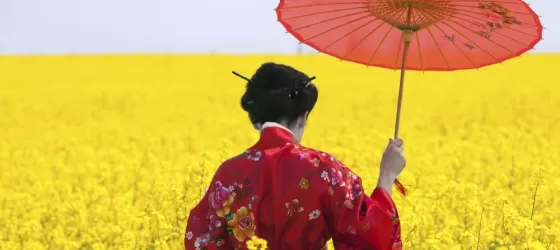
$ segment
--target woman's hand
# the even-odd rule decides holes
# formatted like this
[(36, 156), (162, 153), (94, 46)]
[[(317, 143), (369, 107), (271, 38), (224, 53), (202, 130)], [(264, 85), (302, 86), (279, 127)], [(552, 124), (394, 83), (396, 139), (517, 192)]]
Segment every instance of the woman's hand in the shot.
[(380, 167), (380, 172), (377, 186), (384, 188), (390, 195), (392, 192), (392, 185), (397, 176), (401, 173), (407, 163), (403, 154), (404, 149), (403, 146), (403, 141), (400, 139), (390, 139), (388, 144), (382, 157)]

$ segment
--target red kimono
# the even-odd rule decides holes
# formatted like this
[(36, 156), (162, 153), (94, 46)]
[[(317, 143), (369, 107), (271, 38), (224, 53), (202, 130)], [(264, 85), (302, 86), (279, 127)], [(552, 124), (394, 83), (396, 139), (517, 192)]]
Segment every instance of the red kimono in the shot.
[(185, 249), (247, 249), (246, 243), (253, 235), (266, 240), (270, 249), (281, 250), (326, 249), (326, 242), (332, 238), (336, 249), (373, 249), (377, 250), (402, 249), (399, 217), (391, 197), (381, 188), (376, 188), (370, 196), (364, 194), (360, 178), (329, 154), (301, 146), (294, 139), (290, 131), (274, 123), (268, 123), (262, 128), (260, 139), (255, 145), (242, 154), (226, 161), (219, 167), (203, 200), (191, 211), (186, 228)]

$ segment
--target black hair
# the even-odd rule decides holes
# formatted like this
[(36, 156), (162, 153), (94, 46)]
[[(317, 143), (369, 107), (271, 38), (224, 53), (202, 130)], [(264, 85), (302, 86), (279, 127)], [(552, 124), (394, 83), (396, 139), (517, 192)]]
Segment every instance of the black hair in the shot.
[(310, 78), (305, 74), (291, 67), (286, 65), (269, 62), (261, 65), (251, 79), (247, 79), (246, 90), (241, 99), (241, 107), (248, 112), (250, 120), (254, 124), (262, 124), (265, 122), (278, 122), (284, 119), (289, 123), (293, 122), (300, 116), (307, 112), (311, 112), (317, 101), (318, 95), (318, 91), (315, 85), (310, 82), (315, 78)]

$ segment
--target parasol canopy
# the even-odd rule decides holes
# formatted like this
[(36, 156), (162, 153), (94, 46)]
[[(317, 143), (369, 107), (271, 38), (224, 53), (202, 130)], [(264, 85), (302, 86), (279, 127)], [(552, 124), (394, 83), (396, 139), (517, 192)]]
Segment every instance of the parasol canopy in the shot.
[(542, 38), (543, 28), (537, 15), (524, 1), (517, 0), (331, 0), (281, 0), (277, 10), (278, 19), (288, 31), (300, 41), (321, 52), (346, 61), (350, 61), (366, 65), (392, 69), (401, 69), (405, 43), (402, 41), (409, 39), (410, 43), (405, 69), (410, 70), (435, 71), (445, 71), (477, 68), (498, 63), (520, 55), (533, 48)]
[[(508, 59), (519, 56), (531, 49), (542, 39), (542, 26), (538, 16), (524, 1), (518, 0), (281, 0), (276, 10), (279, 22), (294, 36), (301, 42), (321, 52), (346, 61), (350, 61), (370, 66), (401, 70), (394, 138), (398, 138), (404, 83), (405, 70), (440, 71), (449, 71), (465, 69), (473, 69), (502, 62)], [(405, 187), (398, 181), (394, 181), (400, 193), (405, 194)]]

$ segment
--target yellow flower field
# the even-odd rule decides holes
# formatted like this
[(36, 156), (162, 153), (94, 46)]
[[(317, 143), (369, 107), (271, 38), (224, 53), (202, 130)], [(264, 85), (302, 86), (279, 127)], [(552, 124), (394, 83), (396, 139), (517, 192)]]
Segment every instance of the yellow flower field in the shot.
[[(374, 188), (381, 153), (393, 131), (399, 72), (362, 66), (322, 56), (115, 56), (0, 57), (0, 249), (182, 249), (188, 212), (200, 199), (214, 171), (222, 161), (241, 152), (259, 137), (238, 105), (246, 83), (231, 74), (232, 69), (250, 76), (262, 62), (269, 61), (287, 63), (315, 77), (320, 95), (316, 109), (312, 113), (303, 144), (332, 153), (362, 177), (367, 191)], [(560, 197), (557, 193), (560, 189), (560, 89), (557, 66), (560, 55), (528, 55), (502, 64), (471, 71), (445, 72), (411, 72), (406, 75), (401, 131), (406, 147), (407, 167), (400, 178), (411, 193), (406, 197), (393, 194), (402, 217), (404, 249), (560, 249)]]

